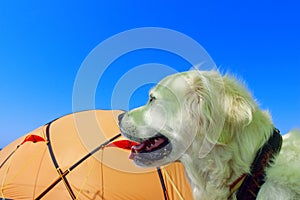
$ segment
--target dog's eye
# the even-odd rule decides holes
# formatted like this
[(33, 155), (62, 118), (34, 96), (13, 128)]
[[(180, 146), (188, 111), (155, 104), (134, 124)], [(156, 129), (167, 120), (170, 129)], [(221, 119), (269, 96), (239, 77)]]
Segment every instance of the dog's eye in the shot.
[(149, 103), (153, 102), (155, 100), (157, 100), (155, 99), (157, 98), (152, 95), (150, 95), (149, 99)]

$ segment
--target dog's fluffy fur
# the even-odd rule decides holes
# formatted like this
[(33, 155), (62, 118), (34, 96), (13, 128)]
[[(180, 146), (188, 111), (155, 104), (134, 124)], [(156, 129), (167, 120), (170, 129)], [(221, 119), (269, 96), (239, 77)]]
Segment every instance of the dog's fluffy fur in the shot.
[[(194, 70), (173, 75), (166, 78), (150, 91), (150, 101), (145, 105), (125, 113), (119, 123), (121, 129), (125, 136), (140, 142), (154, 136), (158, 133), (168, 138), (171, 148), (163, 148), (156, 151), (164, 157), (148, 152), (153, 156), (136, 155), (133, 159), (139, 166), (160, 166), (177, 160), (182, 162), (191, 185), (194, 199), (212, 200), (217, 199), (227, 199), (231, 196), (229, 186), (244, 173), (249, 173), (249, 169), (258, 150), (268, 139), (272, 133), (274, 126), (268, 113), (259, 109), (258, 105), (244, 86), (235, 79), (228, 75), (222, 76), (216, 71), (200, 71)], [(275, 159), (271, 167), (267, 169), (267, 178), (258, 195), (257, 199), (265, 200), (270, 199), (282, 200), (293, 199), (300, 199), (300, 136), (299, 131), (293, 131), (285, 136), (281, 152)], [(231, 198), (236, 199), (234, 193)]]

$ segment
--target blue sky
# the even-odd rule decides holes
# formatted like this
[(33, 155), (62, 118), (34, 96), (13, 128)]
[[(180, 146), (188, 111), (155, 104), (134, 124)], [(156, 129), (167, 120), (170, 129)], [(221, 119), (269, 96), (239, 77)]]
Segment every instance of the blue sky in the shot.
[[(277, 1), (210, 1), (206, 0), (184, 1), (107, 1), (54, 1), (14, 1), (2, 0), (0, 6), (0, 147), (4, 147), (15, 139), (56, 118), (72, 112), (72, 95), (75, 78), (82, 63), (87, 56), (99, 43), (116, 34), (130, 29), (142, 27), (162, 27), (172, 29), (187, 35), (195, 40), (204, 47), (222, 71), (228, 71), (236, 75), (245, 81), (263, 109), (270, 109), (275, 125), (284, 133), (293, 128), (300, 128), (300, 5), (297, 0)], [(122, 74), (138, 65), (149, 63), (160, 63), (170, 66), (179, 71), (190, 69), (185, 61), (165, 52), (150, 50), (132, 52), (119, 58), (107, 70), (105, 76), (101, 81), (104, 86), (98, 88), (95, 97), (95, 109), (109, 109), (112, 86)], [(129, 103), (130, 108), (146, 103), (147, 97), (147, 91), (153, 84), (147, 84), (136, 90), (132, 96)]]

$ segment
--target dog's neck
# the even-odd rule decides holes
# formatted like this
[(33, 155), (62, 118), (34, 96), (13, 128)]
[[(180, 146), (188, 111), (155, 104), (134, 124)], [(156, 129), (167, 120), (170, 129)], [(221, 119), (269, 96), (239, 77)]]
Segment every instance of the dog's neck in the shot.
[(231, 196), (230, 189), (230, 185), (243, 174), (250, 172), (250, 167), (258, 150), (269, 138), (273, 128), (270, 119), (262, 117), (261, 113), (259, 113), (255, 120), (260, 120), (252, 123), (242, 130), (230, 130), (232, 131), (236, 131), (235, 136), (229, 144), (221, 145), (216, 144), (212, 150), (203, 158), (199, 158), (199, 145), (193, 143), (180, 160), (184, 166), (193, 190), (194, 199), (212, 200), (219, 199), (227, 199)]
[(230, 167), (230, 163), (233, 157), (223, 154), (226, 149), (219, 148), (215, 148), (204, 158), (195, 159), (198, 154), (193, 155), (193, 152), (188, 152), (182, 156), (181, 161), (185, 167), (186, 172), (191, 185), (193, 189), (194, 200), (201, 199), (207, 200), (218, 199), (226, 199), (230, 195), (228, 183), (231, 181), (231, 176), (235, 173)]

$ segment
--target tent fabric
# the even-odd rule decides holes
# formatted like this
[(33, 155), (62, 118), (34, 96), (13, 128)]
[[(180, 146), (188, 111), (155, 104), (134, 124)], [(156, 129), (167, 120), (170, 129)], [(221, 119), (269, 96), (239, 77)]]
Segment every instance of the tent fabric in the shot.
[[(165, 199), (159, 177), (155, 168), (148, 168), (144, 169), (136, 166), (128, 157), (129, 153), (126, 143), (126, 138), (120, 137), (108, 147), (102, 148), (96, 153), (85, 160), (70, 171), (70, 167), (92, 151), (91, 150), (118, 134), (117, 117), (122, 111), (98, 110), (91, 110), (67, 115), (53, 121), (29, 133), (18, 139), (0, 151), (0, 199), (12, 199), (19, 200), (36, 199), (52, 185), (58, 180), (57, 184), (44, 194), (40, 199), (91, 199), (95, 200), (99, 199), (116, 200), (136, 199), (140, 200), (147, 199)], [(161, 168), (162, 175), (165, 183), (168, 198), (173, 200), (192, 199), (191, 191), (185, 176), (183, 167), (181, 163), (173, 163)]]

